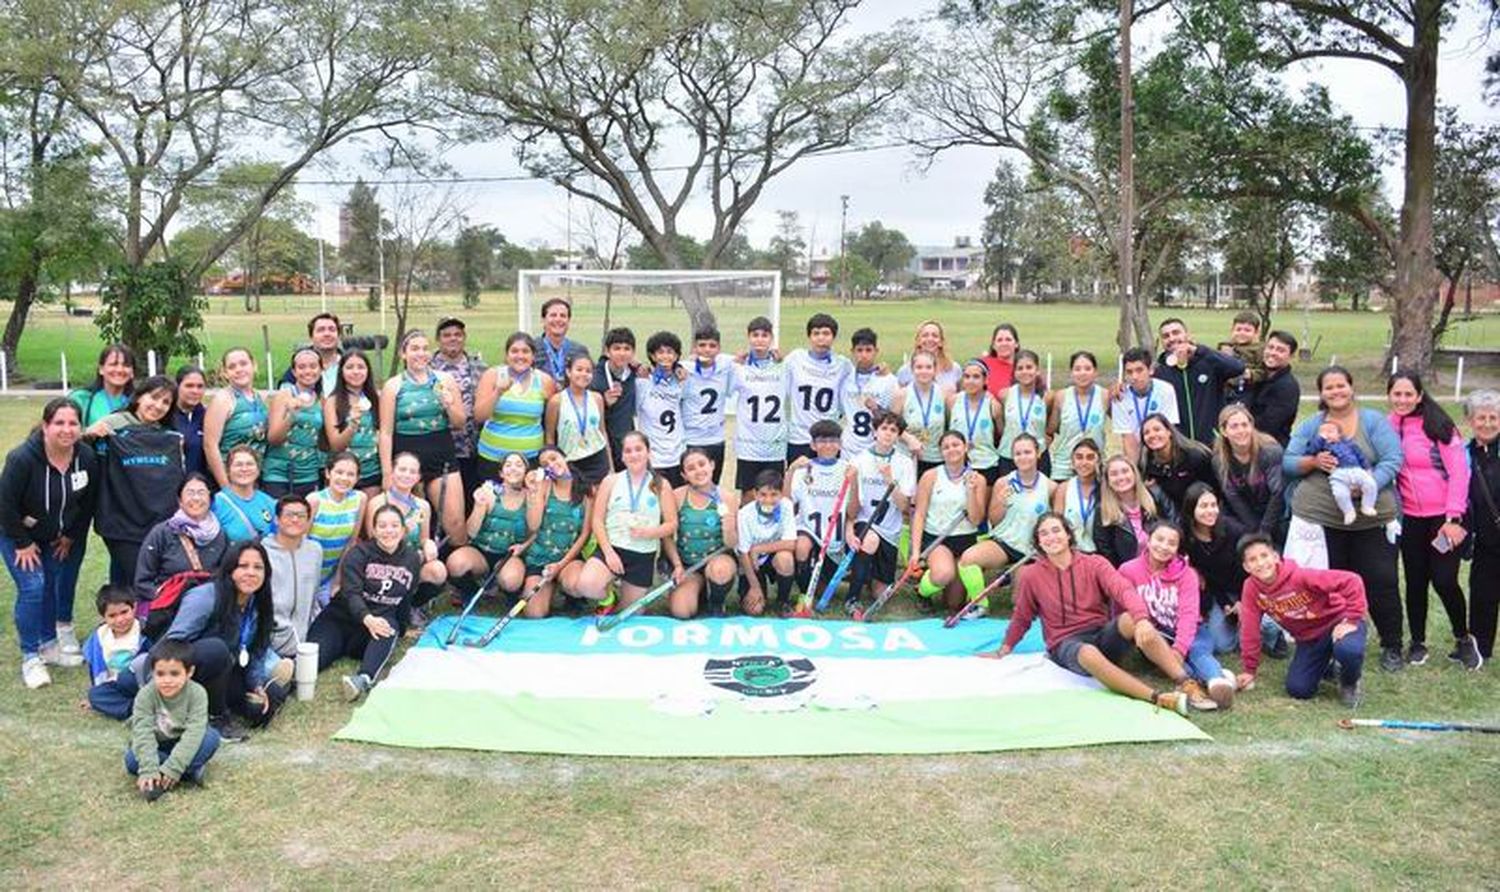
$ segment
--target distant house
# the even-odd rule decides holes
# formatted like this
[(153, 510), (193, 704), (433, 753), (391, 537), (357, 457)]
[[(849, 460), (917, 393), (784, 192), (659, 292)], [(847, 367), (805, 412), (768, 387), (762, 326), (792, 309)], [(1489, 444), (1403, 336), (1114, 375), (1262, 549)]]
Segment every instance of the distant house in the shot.
[(968, 236), (956, 237), (952, 246), (919, 245), (909, 266), (909, 270), (916, 285), (934, 290), (967, 290), (979, 287), (984, 267), (984, 249), (974, 245)]

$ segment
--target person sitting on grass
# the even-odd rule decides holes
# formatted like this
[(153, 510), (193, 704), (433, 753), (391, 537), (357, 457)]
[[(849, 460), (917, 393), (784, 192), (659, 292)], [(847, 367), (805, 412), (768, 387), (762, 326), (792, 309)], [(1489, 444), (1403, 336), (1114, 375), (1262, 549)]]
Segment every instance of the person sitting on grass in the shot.
[[(1033, 618), (1040, 618), (1048, 656), (1059, 665), (1079, 675), (1093, 677), (1114, 692), (1186, 715), (1191, 701), (1202, 699), (1201, 691), (1188, 675), (1181, 659), (1148, 619), (1147, 609), (1131, 583), (1100, 556), (1077, 552), (1071, 527), (1062, 516), (1050, 511), (1039, 520), (1034, 532), (1034, 550), (1042, 557), (1019, 572), (1014, 591), (1015, 609), (1000, 650), (982, 655), (1000, 660), (1011, 653), (1029, 629)], [(1177, 685), (1175, 690), (1158, 690), (1120, 667), (1120, 663), (1136, 646)]]
[(133, 702), (139, 690), (137, 679), (129, 668), (136, 656), (149, 648), (149, 640), (142, 634), (141, 625), (135, 614), (136, 599), (132, 590), (122, 587), (103, 586), (96, 595), (96, 606), (103, 622), (84, 644), (83, 655), (90, 674), (91, 685), (87, 693), (88, 704), (96, 711), (121, 722), (130, 718)]
[(1271, 616), (1296, 642), (1285, 683), (1288, 694), (1295, 699), (1312, 699), (1332, 663), (1338, 666), (1340, 699), (1344, 706), (1353, 710), (1362, 700), (1361, 677), (1365, 651), (1367, 602), (1364, 581), (1350, 571), (1308, 569), (1282, 558), (1270, 538), (1261, 532), (1244, 536), (1239, 545), (1240, 558), (1248, 577), (1242, 590), (1240, 631), (1243, 672), (1237, 678), (1239, 690), (1250, 690), (1254, 686), (1261, 650), (1260, 618), (1263, 613)]
[(736, 525), (738, 539), (736, 550), (740, 565), (740, 605), (742, 614), (759, 617), (765, 610), (773, 583), (776, 591), (776, 606), (784, 611), (792, 608), (792, 588), (795, 577), (795, 555), (797, 540), (795, 512), (791, 500), (783, 496), (783, 474), (779, 471), (768, 468), (760, 471), (754, 481), (753, 498), (740, 507)]
[(134, 697), (130, 721), (131, 737), (123, 758), (126, 771), (136, 779), (137, 790), (147, 801), (153, 801), (184, 780), (201, 785), (205, 766), (219, 747), (220, 737), (208, 724), (208, 695), (204, 688), (192, 679), (195, 667), (193, 645), (181, 640), (164, 640), (151, 649), (152, 678)]

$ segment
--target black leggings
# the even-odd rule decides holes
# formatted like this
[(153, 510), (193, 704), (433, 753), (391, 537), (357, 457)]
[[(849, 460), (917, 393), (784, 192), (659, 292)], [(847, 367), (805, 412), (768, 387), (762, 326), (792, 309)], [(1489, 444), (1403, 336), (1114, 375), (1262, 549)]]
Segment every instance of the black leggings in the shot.
[(1339, 530), (1324, 528), (1330, 568), (1356, 572), (1365, 582), (1369, 611), (1383, 648), (1401, 648), (1403, 635), (1402, 614), (1396, 566), (1397, 547), (1390, 543), (1383, 526), (1357, 531)]
[(1475, 552), (1471, 567), (1470, 582), (1469, 629), (1475, 637), (1479, 653), (1488, 661), (1492, 656), (1497, 627), (1497, 618), (1500, 614), (1500, 544), (1488, 543), (1482, 546), (1476, 543)]
[(248, 691), (244, 670), (223, 640), (216, 637), (206, 637), (192, 643), (194, 666), (193, 680), (205, 688), (209, 700), (208, 713), (212, 718), (221, 718), (231, 711), (243, 717), (250, 725), (258, 727), (267, 724), (284, 701), (286, 690), (268, 684), (266, 693), (271, 703), (265, 711), (246, 699)]
[(1446, 518), (1442, 515), (1419, 517), (1407, 515), (1402, 518), (1402, 534), (1399, 541), (1405, 584), (1406, 610), (1412, 644), (1425, 643), (1427, 622), (1429, 585), (1436, 590), (1448, 616), (1455, 637), (1460, 638), (1468, 634), (1465, 597), (1458, 580), (1460, 559), (1458, 547), (1451, 547), (1447, 553), (1440, 553), (1431, 546)]
[(318, 644), (318, 668), (320, 673), (338, 660), (346, 657), (360, 660), (360, 672), (373, 681), (377, 678), (389, 659), (402, 635), (402, 624), (393, 617), (386, 617), (395, 633), (387, 638), (374, 638), (361, 622), (337, 618), (326, 610), (311, 624), (306, 641)]
[(130, 588), (134, 585), (137, 562), (142, 543), (106, 538), (105, 543), (110, 556), (109, 581), (111, 586)]

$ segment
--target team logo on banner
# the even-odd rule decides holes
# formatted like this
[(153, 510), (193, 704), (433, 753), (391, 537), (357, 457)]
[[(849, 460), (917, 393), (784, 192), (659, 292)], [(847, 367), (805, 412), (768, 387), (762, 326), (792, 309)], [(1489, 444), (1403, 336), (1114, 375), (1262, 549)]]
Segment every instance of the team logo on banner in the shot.
[(803, 657), (788, 659), (770, 655), (756, 655), (725, 659), (708, 659), (703, 667), (705, 681), (717, 687), (750, 697), (778, 697), (796, 693), (810, 687), (817, 679), (817, 670), (812, 661)]

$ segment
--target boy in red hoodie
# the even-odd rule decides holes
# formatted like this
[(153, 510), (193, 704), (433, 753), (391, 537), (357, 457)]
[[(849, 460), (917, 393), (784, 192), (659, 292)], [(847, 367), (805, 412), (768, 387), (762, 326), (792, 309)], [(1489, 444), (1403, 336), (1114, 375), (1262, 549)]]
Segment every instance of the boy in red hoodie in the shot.
[(1282, 558), (1267, 535), (1258, 532), (1243, 537), (1239, 545), (1240, 559), (1249, 577), (1243, 585), (1240, 608), (1241, 647), (1243, 671), (1236, 679), (1241, 691), (1253, 687), (1261, 649), (1259, 629), (1261, 614), (1267, 614), (1294, 638), (1296, 646), (1286, 675), (1287, 694), (1298, 699), (1312, 699), (1333, 660), (1339, 664), (1340, 699), (1347, 708), (1356, 708), (1362, 699), (1361, 675), (1365, 649), (1367, 601), (1363, 580), (1351, 571), (1307, 569)]
[[(1100, 556), (1076, 551), (1072, 528), (1060, 514), (1049, 511), (1037, 521), (1032, 541), (1040, 558), (1020, 571), (1014, 592), (1015, 606), (1001, 649), (985, 656), (998, 659), (1007, 656), (1026, 634), (1034, 617), (1041, 618), (1047, 654), (1055, 663), (1075, 673), (1093, 677), (1115, 692), (1187, 715), (1190, 699), (1184, 688), (1192, 684), (1181, 658), (1150, 622), (1145, 605), (1131, 583)], [(1159, 692), (1118, 665), (1136, 646), (1174, 682), (1178, 689)]]

